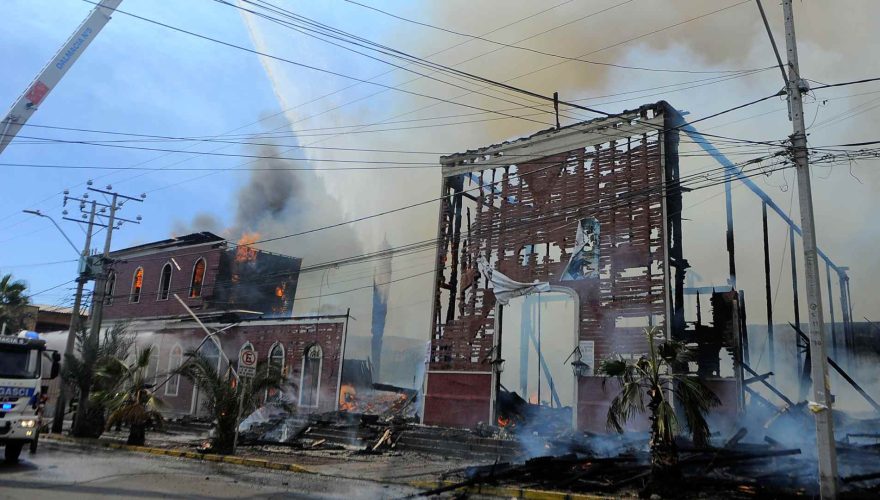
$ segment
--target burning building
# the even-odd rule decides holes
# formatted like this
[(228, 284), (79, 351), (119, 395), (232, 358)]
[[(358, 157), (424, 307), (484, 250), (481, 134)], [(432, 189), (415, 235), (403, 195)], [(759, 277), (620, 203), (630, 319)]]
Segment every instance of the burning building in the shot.
[[(265, 395), (298, 406), (302, 412), (336, 410), (348, 316), (344, 314), (302, 317), (291, 316), (302, 259), (268, 252), (253, 247), (259, 235), (247, 235), (235, 245), (210, 232), (201, 232), (123, 249), (110, 253), (112, 265), (104, 308), (104, 328), (123, 323), (135, 333), (138, 348), (151, 344), (155, 349), (148, 374), (157, 383), (165, 382), (159, 393), (171, 413), (177, 415), (200, 415), (203, 411), (198, 390), (179, 376), (165, 380), (183, 361), (186, 352), (201, 345), (200, 354), (217, 361), (218, 370), (238, 361), (241, 350), (254, 350), (258, 361), (277, 365), (286, 379), (280, 391)], [(194, 319), (187, 308), (217, 337), (223, 350), (222, 355), (212, 342), (203, 342), (207, 333)]]
[[(575, 429), (604, 430), (606, 410), (612, 396), (603, 389), (602, 379), (592, 374), (596, 361), (613, 355), (636, 356), (648, 349), (643, 328), (657, 325), (670, 337), (684, 336), (684, 276), (688, 265), (683, 256), (681, 218), (682, 191), (679, 186), (677, 111), (662, 102), (613, 116), (540, 132), (529, 137), (441, 158), (443, 173), (443, 195), (438, 232), (439, 243), (424, 417), (425, 424), (468, 426), (509, 418), (501, 407), (512, 399), (502, 380), (504, 366), (516, 361), (519, 372), (527, 373), (532, 352), (537, 354), (533, 367), (538, 386), (524, 382), (518, 389), (538, 391), (513, 398), (560, 409)], [(551, 301), (564, 302), (564, 323), (543, 334), (564, 346), (552, 356), (541, 349), (541, 308)], [(504, 331), (512, 301), (522, 294), (525, 309), (537, 299), (537, 335), (530, 325), (535, 313), (525, 313), (517, 331)], [(523, 347), (512, 361), (508, 345)], [(735, 408), (737, 400), (726, 398), (725, 405)]]

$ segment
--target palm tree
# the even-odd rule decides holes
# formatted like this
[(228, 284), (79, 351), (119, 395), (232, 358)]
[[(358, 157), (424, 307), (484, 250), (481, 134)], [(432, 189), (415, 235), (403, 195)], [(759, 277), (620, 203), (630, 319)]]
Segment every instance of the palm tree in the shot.
[(179, 372), (193, 383), (205, 396), (205, 407), (215, 420), (215, 431), (211, 441), (211, 449), (217, 454), (234, 454), (235, 432), (240, 420), (256, 409), (262, 396), (267, 389), (279, 387), (283, 379), (279, 369), (264, 362), (259, 365), (254, 376), (241, 379), (240, 384), (235, 378), (230, 370), (218, 371), (215, 360), (210, 360), (195, 352), (187, 352), (188, 361), (181, 366)]
[(139, 446), (145, 444), (145, 433), (148, 426), (161, 426), (163, 418), (159, 410), (163, 402), (155, 396), (152, 383), (147, 382), (147, 372), (154, 347), (149, 346), (140, 352), (134, 360), (128, 365), (125, 360), (116, 357), (105, 358), (97, 372), (98, 385), (105, 387), (94, 392), (91, 397), (92, 401), (106, 408), (110, 412), (106, 422), (106, 429), (118, 423), (128, 424), (130, 429), (127, 444)]
[(18, 280), (14, 280), (11, 274), (0, 275), (0, 330), (5, 324), (5, 331), (8, 335), (16, 333), (25, 327), (25, 323), (24, 306), (28, 305), (30, 299), (25, 295), (26, 285), (23, 281)]
[(129, 332), (126, 324), (119, 323), (106, 330), (99, 341), (89, 335), (87, 329), (82, 329), (76, 333), (76, 345), (77, 355), (66, 354), (62, 374), (63, 381), (75, 387), (79, 397), (78, 411), (74, 422), (73, 435), (80, 437), (99, 437), (104, 429), (104, 407), (101, 403), (88, 404), (91, 391), (105, 389), (108, 381), (99, 379), (96, 371), (109, 359), (128, 359), (134, 343), (134, 335)]
[(704, 416), (710, 408), (721, 403), (716, 395), (696, 377), (686, 373), (687, 362), (691, 356), (690, 348), (684, 343), (671, 340), (655, 341), (662, 340), (659, 328), (649, 328), (645, 330), (649, 347), (648, 353), (636, 360), (627, 360), (620, 357), (602, 361), (598, 370), (600, 374), (617, 379), (620, 383), (620, 393), (612, 400), (607, 416), (607, 426), (619, 432), (623, 432), (623, 425), (637, 414), (644, 414), (647, 410), (650, 423), (650, 444), (652, 468), (655, 477), (669, 476), (678, 474), (678, 456), (674, 438), (679, 429), (678, 418), (669, 399), (673, 396), (678, 402), (695, 445), (706, 446), (710, 430)]

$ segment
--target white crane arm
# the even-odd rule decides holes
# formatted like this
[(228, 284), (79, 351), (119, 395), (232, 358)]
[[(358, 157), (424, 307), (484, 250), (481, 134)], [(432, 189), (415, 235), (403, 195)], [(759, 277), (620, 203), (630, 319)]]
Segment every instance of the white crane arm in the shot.
[(102, 0), (90, 13), (68, 40), (42, 70), (28, 88), (18, 99), (0, 123), (0, 155), (22, 127), (64, 75), (84, 51), (110, 19), (110, 15), (117, 9), (122, 0)]

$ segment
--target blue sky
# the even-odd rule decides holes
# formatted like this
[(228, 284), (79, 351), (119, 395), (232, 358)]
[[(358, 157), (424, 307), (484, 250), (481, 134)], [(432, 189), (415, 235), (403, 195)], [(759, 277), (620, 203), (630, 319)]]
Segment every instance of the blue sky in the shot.
[[(221, 51), (212, 43), (193, 41), (190, 37), (117, 14), (47, 99), (30, 123), (83, 128), (178, 135), (207, 135), (226, 132), (278, 111), (278, 104), (256, 57), (242, 52)], [(217, 175), (154, 192), (150, 192), (199, 173), (125, 172), (120, 173), (4, 168), (1, 206), (0, 261), (9, 265), (56, 261), (72, 257), (72, 251), (49, 221), (16, 214), (23, 208), (38, 208), (56, 217), (60, 216), (61, 192), (66, 187), (79, 194), (91, 174), (97, 187), (110, 184), (119, 191), (135, 195), (149, 192), (143, 207), (130, 205), (123, 210), (129, 218), (142, 213), (146, 219), (140, 227), (127, 226), (116, 234), (114, 247), (168, 237), (170, 222), (184, 213), (209, 208), (219, 215), (226, 214), (238, 174)], [(9, 103), (17, 97), (91, 9), (91, 5), (79, 1), (4, 2), (4, 21), (17, 29), (4, 29), (0, 60), (5, 76), (0, 83), (0, 96)], [(4, 162), (86, 165), (131, 166), (144, 162), (157, 168), (187, 158), (185, 165), (200, 169), (234, 162), (228, 159), (181, 155), (156, 159), (161, 153), (107, 148), (52, 144), (46, 145), (12, 145), (4, 152)], [(250, 44), (239, 14), (202, 1), (170, 3), (128, 0), (121, 7), (149, 18), (185, 26), (195, 31), (218, 34), (234, 43)], [(34, 291), (58, 284), (74, 272), (74, 264), (41, 267), (8, 268), (28, 281)], [(62, 138), (84, 134), (57, 132), (25, 127), (21, 135)], [(80, 244), (83, 235), (74, 223), (60, 221), (66, 232)], [(48, 302), (64, 293), (53, 293), (37, 299)]]
[[(388, 132), (325, 136), (315, 135), (314, 128), (471, 113), (475, 110), (389, 90), (367, 85), (350, 86), (352, 81), (214, 44), (117, 14), (34, 115), (29, 123), (153, 134), (211, 136), (249, 125), (239, 133), (277, 129), (297, 132), (285, 144), (427, 151), (417, 156), (298, 150), (296, 154), (316, 160), (344, 159), (436, 161), (438, 152), (455, 152), (529, 134), (544, 125), (512, 120)], [(707, 12), (722, 5), (689, 0), (628, 2), (580, 0), (545, 5), (523, 0), (508, 2), (365, 2), (408, 17), (549, 52), (623, 64), (692, 70), (766, 67), (775, 62), (752, 2), (651, 35), (652, 31)], [(143, 206), (126, 206), (126, 216), (144, 215), (141, 226), (127, 226), (114, 237), (114, 248), (169, 237), (175, 225), (188, 224), (199, 213), (211, 214), (224, 228), (235, 224), (238, 191), (249, 181), (247, 171), (204, 176), (196, 171), (118, 172), (0, 167), (0, 270), (26, 280), (35, 292), (74, 278), (75, 264), (35, 265), (74, 258), (72, 251), (49, 222), (19, 212), (33, 207), (59, 218), (62, 189), (80, 193), (87, 178), (129, 194), (149, 193)], [(663, 98), (697, 118), (777, 91), (782, 84), (776, 70), (683, 91), (636, 93), (634, 97), (597, 97), (716, 76), (612, 69), (567, 63), (522, 78), (517, 75), (561, 61), (408, 24), (342, 1), (276, 1), (288, 9), (406, 51), (469, 71), (547, 94), (558, 90), (564, 99), (595, 99), (586, 102), (612, 112)], [(384, 75), (390, 67), (254, 18), (250, 34), (238, 10), (209, 0), (167, 1), (125, 0), (120, 9), (247, 47), (392, 86), (401, 85), (415, 76), (399, 71)], [(308, 178), (302, 202), (284, 218), (262, 222), (258, 230), (270, 237), (436, 197), (440, 181), (437, 171), (320, 172)], [(0, 35), (0, 106), (13, 103), (93, 6), (79, 0), (5, 0), (2, 6), (4, 29)], [(868, 161), (849, 173), (844, 166), (817, 177), (814, 185), (821, 246), (860, 276), (880, 276), (880, 268), (872, 252), (880, 226), (866, 214), (877, 209), (873, 194), (879, 178)], [(835, 82), (880, 75), (877, 58), (855, 59), (878, 48), (873, 21), (877, 4), (862, 2), (847, 10), (814, 3), (797, 4), (802, 70), (816, 81)], [(5, 163), (213, 168), (239, 166), (244, 159), (151, 152), (77, 145), (25, 144), (18, 140), (0, 158)], [(375, 250), (385, 236), (393, 246), (430, 238), (435, 234), (436, 206), (425, 207), (347, 227), (359, 248), (336, 248), (332, 239), (296, 239), (268, 248), (320, 261), (321, 255), (346, 255)], [(717, 220), (724, 210), (716, 191), (695, 193), (686, 223), (686, 252), (707, 285), (724, 283), (726, 269), (716, 265), (725, 241)], [(846, 96), (875, 90), (876, 85), (825, 91), (807, 105), (808, 118), (815, 119), (814, 144), (831, 144), (844, 140), (871, 140), (877, 120), (871, 112), (824, 128), (818, 126), (855, 105), (869, 105), (876, 96)], [(703, 131), (754, 139), (785, 138), (790, 132), (783, 102), (774, 100), (701, 124)], [(425, 338), (430, 276), (395, 285), (388, 327), (408, 337)], [(743, 190), (735, 191), (742, 275), (754, 275), (750, 306), (762, 307), (762, 267), (749, 265), (759, 244), (760, 205)], [(462, 90), (422, 79), (402, 88), (491, 109), (510, 107), (510, 95), (456, 97)], [(300, 297), (371, 283), (371, 269), (363, 266), (336, 270), (323, 277), (329, 288), (305, 281)], [(792, 175), (775, 174), (760, 183), (782, 207), (790, 206)], [(430, 255), (395, 260), (395, 278), (429, 269)], [(876, 309), (869, 279), (853, 279), (857, 311)], [(333, 297), (339, 308), (352, 303), (361, 316), (368, 314), (369, 295), (352, 293)], [(74, 139), (107, 137), (26, 127), (22, 135)], [(70, 299), (69, 284), (35, 298), (36, 303), (59, 303)], [(774, 242), (773, 260), (784, 264), (783, 237)], [(687, 158), (684, 169), (706, 168), (707, 158)], [(72, 223), (61, 224), (78, 245), (83, 233)], [(781, 22), (775, 8), (769, 12), (781, 44)], [(222, 149), (228, 153), (252, 153), (242, 145)], [(781, 273), (780, 300), (784, 300), (786, 279)], [(197, 144), (193, 150), (208, 151), (218, 146)], [(286, 108), (288, 113), (253, 124)], [(340, 88), (340, 93), (310, 102)]]

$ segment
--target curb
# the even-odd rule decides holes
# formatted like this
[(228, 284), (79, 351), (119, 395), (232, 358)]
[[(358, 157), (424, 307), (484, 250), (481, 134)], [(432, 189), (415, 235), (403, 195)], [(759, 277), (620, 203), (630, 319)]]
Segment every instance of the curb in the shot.
[[(87, 438), (73, 438), (68, 436), (55, 434), (44, 434), (40, 438), (52, 442), (68, 443), (154, 455), (233, 464), (242, 466), (289, 472), (322, 475), (318, 472), (310, 470), (299, 465), (275, 462), (264, 459), (240, 457), (239, 456), (202, 453), (178, 449), (171, 449), (142, 446), (136, 446)], [(613, 498), (607, 496), (559, 492), (512, 487), (481, 485), (459, 488), (464, 491), (500, 497), (535, 500), (599, 500)], [(452, 481), (400, 481), (357, 478), (348, 478), (390, 484), (405, 485), (427, 490), (456, 484)]]
[(40, 437), (50, 441), (78, 444), (162, 456), (166, 456), (214, 462), (220, 462), (251, 467), (302, 473), (314, 474), (316, 473), (299, 465), (275, 462), (264, 459), (240, 457), (239, 456), (202, 453), (178, 449), (171, 449), (128, 445), (120, 443), (102, 441), (97, 439), (77, 438), (54, 434), (47, 434)]
[[(481, 494), (500, 497), (535, 500), (603, 500), (615, 497), (541, 490), (504, 486), (497, 486), (478, 485), (474, 486), (464, 487), (454, 491)], [(413, 481), (406, 484), (411, 486), (428, 490), (456, 484), (452, 481)]]

